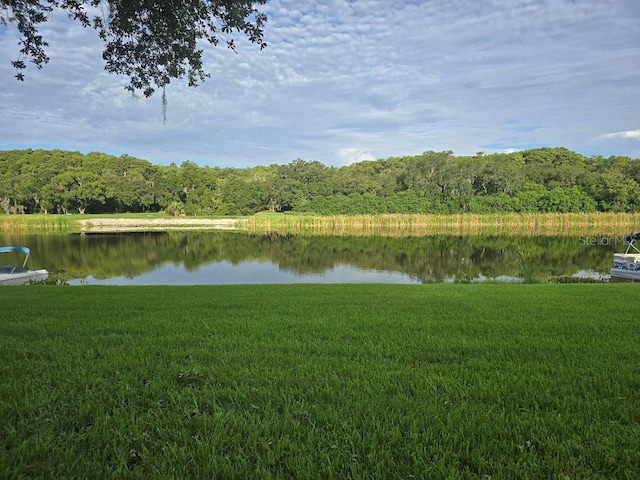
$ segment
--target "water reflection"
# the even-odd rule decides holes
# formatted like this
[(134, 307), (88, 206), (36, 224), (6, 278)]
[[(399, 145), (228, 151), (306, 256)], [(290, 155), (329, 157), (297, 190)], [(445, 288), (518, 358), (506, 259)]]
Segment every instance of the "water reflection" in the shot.
[(248, 283), (426, 283), (481, 279), (495, 279), (510, 281), (526, 278), (583, 274), (587, 271), (599, 276), (608, 274), (615, 245), (589, 245), (575, 237), (484, 237), (434, 236), (419, 238), (357, 237), (305, 237), (273, 235), (251, 235), (228, 232), (169, 232), (163, 233), (60, 235), (24, 235), (0, 234), (0, 244), (28, 245), (33, 251), (32, 265), (46, 268), (59, 279), (74, 284), (225, 284)]
[(216, 262), (204, 265), (194, 270), (188, 270), (182, 265), (164, 265), (135, 277), (118, 276), (106, 279), (97, 279), (92, 276), (82, 279), (76, 279), (69, 281), (71, 285), (95, 284), (110, 285), (163, 285), (169, 283), (173, 285), (239, 284), (318, 283), (417, 283), (417, 280), (405, 274), (390, 272), (366, 270), (347, 265), (340, 265), (322, 272), (297, 274), (291, 271), (280, 269), (276, 264), (251, 261), (234, 264), (227, 262)]

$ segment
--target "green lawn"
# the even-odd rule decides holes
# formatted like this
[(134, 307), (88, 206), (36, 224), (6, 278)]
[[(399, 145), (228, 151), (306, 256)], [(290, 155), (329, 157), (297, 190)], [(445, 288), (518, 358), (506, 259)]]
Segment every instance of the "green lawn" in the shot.
[(637, 284), (553, 285), (300, 285), (176, 287), (101, 287), (33, 286), (0, 288), (0, 478), (381, 478), (635, 479), (640, 477), (640, 292)]

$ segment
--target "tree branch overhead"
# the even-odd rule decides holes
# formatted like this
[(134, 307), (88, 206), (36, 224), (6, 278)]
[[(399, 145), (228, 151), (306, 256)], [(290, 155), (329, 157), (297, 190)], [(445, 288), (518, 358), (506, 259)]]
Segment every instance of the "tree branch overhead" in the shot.
[(224, 43), (228, 48), (235, 50), (234, 36), (239, 35), (263, 49), (267, 45), (264, 39), (264, 26), (268, 17), (256, 7), (265, 4), (266, 0), (59, 0), (0, 0), (0, 22), (5, 25), (15, 24), (21, 35), (18, 57), (12, 63), (18, 80), (24, 80), (27, 61), (40, 68), (50, 61), (46, 51), (48, 44), (39, 32), (39, 28), (55, 10), (61, 10), (84, 27), (94, 29), (105, 44), (103, 55), (106, 72), (127, 76), (129, 80), (126, 89), (132, 92), (141, 92), (149, 98), (158, 89), (163, 89), (174, 79), (186, 78), (190, 86), (197, 86), (209, 77), (202, 60), (203, 50), (197, 46), (198, 40), (204, 40), (214, 46)]

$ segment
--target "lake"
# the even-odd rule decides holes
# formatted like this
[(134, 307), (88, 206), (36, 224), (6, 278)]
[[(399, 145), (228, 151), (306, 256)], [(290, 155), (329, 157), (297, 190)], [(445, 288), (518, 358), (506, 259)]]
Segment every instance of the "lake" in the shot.
[(401, 238), (377, 237), (320, 237), (281, 235), (254, 235), (232, 232), (191, 232), (116, 234), (73, 234), (33, 235), (0, 233), (0, 245), (26, 245), (32, 250), (31, 266), (47, 268), (52, 278), (72, 284), (152, 285), (307, 283), (431, 283), (479, 280), (519, 281), (525, 278), (545, 278), (553, 276), (573, 276), (608, 277), (613, 251), (619, 251), (623, 247), (609, 238), (553, 236), (522, 237), (500, 236), (434, 236)]

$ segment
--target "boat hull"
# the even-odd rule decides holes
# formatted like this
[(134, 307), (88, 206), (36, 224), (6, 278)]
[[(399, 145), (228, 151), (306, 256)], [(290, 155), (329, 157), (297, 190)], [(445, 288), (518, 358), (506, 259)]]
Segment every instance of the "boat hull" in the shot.
[(47, 280), (48, 276), (48, 271), (44, 269), (35, 270), (19, 268), (13, 268), (10, 270), (5, 267), (0, 269), (0, 285), (23, 285), (35, 282), (43, 282)]
[(640, 271), (635, 271), (612, 268), (610, 272), (610, 277), (612, 281), (640, 281)]
[(633, 254), (626, 253), (622, 254), (616, 253), (618, 254), (614, 254), (614, 265), (610, 272), (611, 280), (635, 280), (640, 281), (640, 254), (635, 253)]

